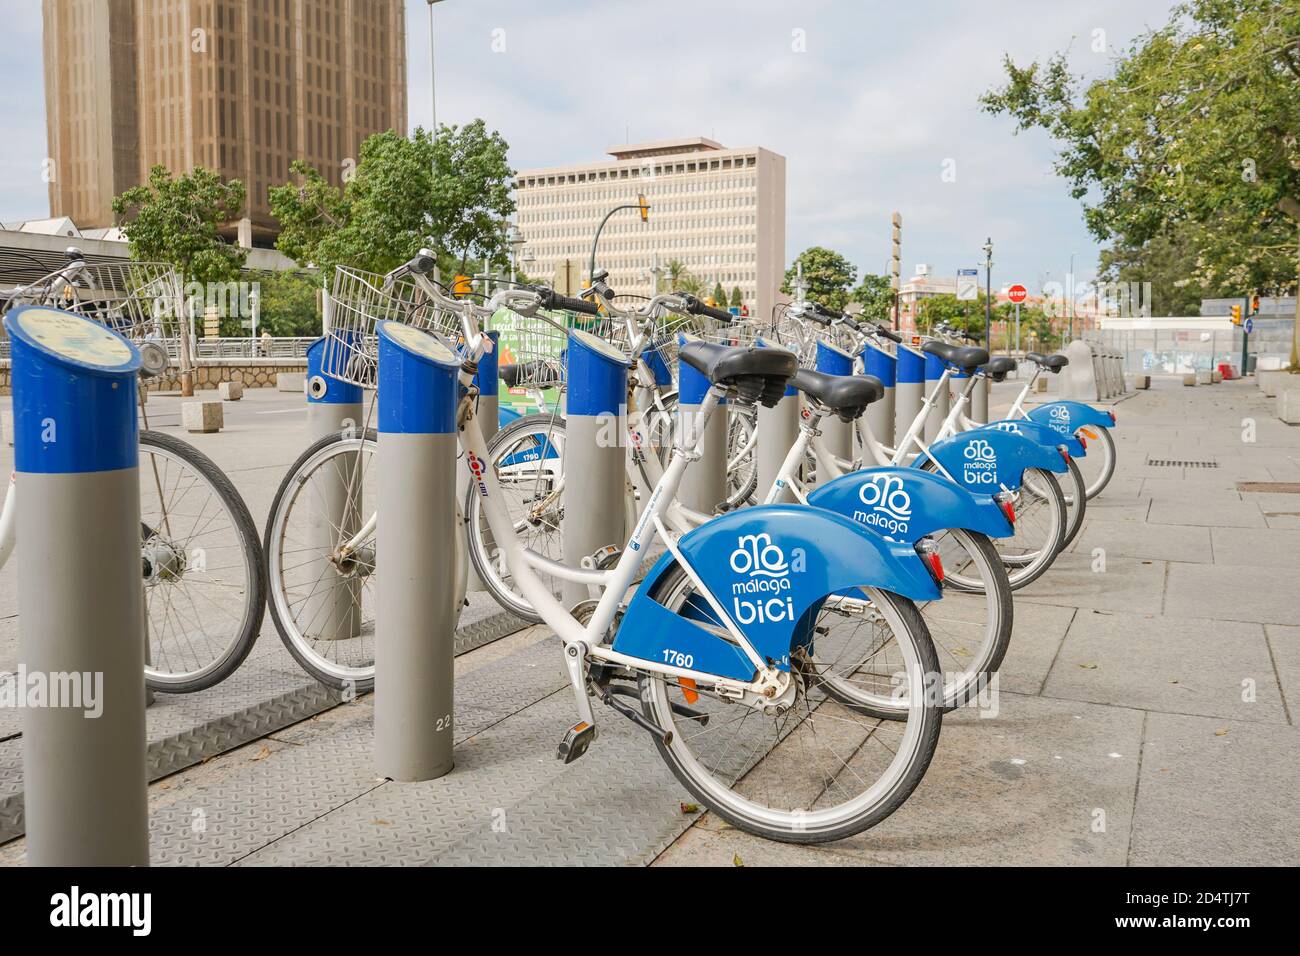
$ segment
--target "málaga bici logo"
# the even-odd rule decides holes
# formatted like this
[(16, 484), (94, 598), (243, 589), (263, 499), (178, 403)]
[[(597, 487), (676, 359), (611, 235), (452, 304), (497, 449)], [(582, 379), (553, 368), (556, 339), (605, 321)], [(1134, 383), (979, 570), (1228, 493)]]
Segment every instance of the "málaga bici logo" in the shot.
[(1057, 405), (1049, 407), (1050, 426), (1059, 432), (1068, 434), (1070, 430), (1071, 417), (1069, 407), (1062, 405)]
[(792, 583), (789, 575), (804, 571), (805, 555), (801, 548), (792, 549), (789, 561), (780, 546), (773, 542), (769, 533), (739, 535), (737, 545), (730, 557), (730, 568), (740, 578), (733, 581), (733, 619), (737, 625), (761, 624), (794, 620), (794, 609), (791, 593)]
[(977, 438), (970, 441), (964, 449), (963, 478), (965, 485), (997, 485), (997, 464), (994, 450), (986, 439)]
[(911, 498), (904, 486), (902, 478), (896, 475), (880, 475), (872, 478), (861, 486), (858, 493), (859, 499), (870, 510), (854, 512), (855, 520), (873, 526), (888, 536), (906, 534), (911, 517)]

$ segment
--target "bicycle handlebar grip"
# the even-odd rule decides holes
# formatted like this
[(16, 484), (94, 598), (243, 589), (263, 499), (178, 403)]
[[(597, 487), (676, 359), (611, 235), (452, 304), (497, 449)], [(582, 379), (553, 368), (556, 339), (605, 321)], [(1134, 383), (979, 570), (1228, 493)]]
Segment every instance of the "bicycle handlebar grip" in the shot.
[(542, 306), (549, 310), (564, 310), (596, 316), (601, 316), (599, 306), (584, 299), (564, 296), (557, 293), (553, 290), (548, 289), (542, 291)]
[(695, 296), (684, 293), (683, 297), (688, 313), (707, 316), (725, 322), (731, 322), (735, 317), (731, 312), (706, 305)]
[(889, 329), (881, 326), (874, 326), (878, 334), (889, 340), (899, 344), (903, 343), (903, 339), (901, 336)]

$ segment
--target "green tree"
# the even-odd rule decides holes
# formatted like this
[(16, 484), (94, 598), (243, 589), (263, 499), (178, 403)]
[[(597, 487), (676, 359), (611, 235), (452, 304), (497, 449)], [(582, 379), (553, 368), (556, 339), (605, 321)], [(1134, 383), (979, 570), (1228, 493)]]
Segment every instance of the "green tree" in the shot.
[(362, 144), (356, 169), (341, 189), (330, 184), (318, 171), (300, 160), (290, 167), (296, 181), (270, 190), (271, 211), (283, 228), (276, 247), (301, 265), (314, 264), (327, 276), (340, 264), (383, 273), (403, 263), (421, 247), (429, 247), (457, 271), (467, 271), (475, 261), (488, 263), (495, 269), (509, 268), (502, 224), (514, 211), (513, 172), (507, 161), (508, 145), (498, 132), (489, 132), (481, 119), (460, 127), (442, 125), (436, 143), (424, 128), (417, 128), (409, 139), (390, 130), (370, 136)]
[(832, 309), (843, 310), (850, 300), (849, 291), (855, 280), (858, 269), (840, 254), (823, 247), (814, 246), (800, 253), (786, 273), (781, 291), (787, 294), (793, 294), (797, 269), (801, 265), (804, 280), (807, 284), (809, 299)]
[(720, 280), (715, 283), (712, 295), (713, 302), (716, 307), (725, 308), (728, 301)]
[[(1023, 68), (1006, 58), (1007, 84), (980, 97), (986, 111), (1014, 116), (1020, 129), (1043, 128), (1059, 143), (1057, 170), (1071, 182), (1073, 195), (1083, 201), (1085, 220), (1092, 234), (1128, 250), (1144, 249), (1161, 235), (1175, 235), (1187, 248), (1186, 277), (1213, 289), (1280, 294), (1296, 286), (1300, 262), (1300, 155), (1296, 118), (1300, 111), (1300, 5), (1269, 0), (1192, 0), (1177, 7), (1168, 25), (1142, 35), (1114, 65), (1113, 75), (1082, 87), (1061, 54)], [(1291, 363), (1300, 364), (1300, 300)]]
[(862, 315), (872, 321), (892, 324), (894, 308), (894, 297), (889, 276), (864, 273), (859, 284), (850, 295), (850, 300), (862, 306)]
[[(221, 283), (237, 281), (248, 251), (222, 239), (220, 229), (241, 216), (246, 195), (245, 186), (238, 180), (223, 181), (218, 174), (201, 166), (176, 178), (162, 165), (151, 167), (147, 183), (129, 189), (113, 199), (112, 208), (127, 238), (132, 259), (170, 263), (176, 268), (184, 283)], [(181, 392), (184, 397), (193, 395), (193, 379), (188, 348), (181, 349)], [(181, 322), (182, 343), (188, 343), (188, 325)]]
[(1137, 247), (1128, 247), (1117, 244), (1100, 252), (1098, 278), (1104, 283), (1117, 283), (1125, 285), (1132, 283), (1149, 284), (1150, 314), (1158, 316), (1198, 316), (1201, 299), (1229, 294), (1217, 287), (1208, 285), (1191, 274), (1187, 266), (1195, 259), (1196, 251), (1192, 242), (1178, 230), (1158, 236)]
[(982, 335), (984, 330), (984, 295), (981, 291), (979, 301), (959, 301), (954, 294), (945, 294), (925, 296), (918, 299), (915, 312), (917, 328), (929, 334), (937, 325), (945, 323), (974, 335)]
[(322, 319), (318, 307), (318, 297), (321, 286), (319, 277), (308, 273), (285, 271), (258, 274), (259, 308), (259, 336), (263, 329), (276, 337), (308, 337), (322, 334)]
[(680, 289), (680, 283), (689, 273), (689, 271), (683, 262), (677, 258), (672, 258), (664, 266), (670, 289), (676, 290)]
[(743, 296), (741, 291), (738, 286), (733, 286), (730, 298), (730, 306), (738, 309), (743, 306)]

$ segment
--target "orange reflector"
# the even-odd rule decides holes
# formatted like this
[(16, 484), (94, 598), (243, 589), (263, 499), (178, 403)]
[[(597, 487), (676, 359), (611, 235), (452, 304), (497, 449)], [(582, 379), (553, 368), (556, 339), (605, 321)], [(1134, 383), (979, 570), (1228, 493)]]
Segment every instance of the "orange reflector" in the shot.
[(1094, 439), (1094, 440), (1098, 437), (1096, 433), (1085, 427), (1080, 429), (1083, 435), (1090, 439)]
[(699, 700), (699, 695), (696, 689), (696, 683), (693, 679), (687, 678), (680, 678), (679, 683), (682, 689), (684, 698), (687, 704), (694, 704)]

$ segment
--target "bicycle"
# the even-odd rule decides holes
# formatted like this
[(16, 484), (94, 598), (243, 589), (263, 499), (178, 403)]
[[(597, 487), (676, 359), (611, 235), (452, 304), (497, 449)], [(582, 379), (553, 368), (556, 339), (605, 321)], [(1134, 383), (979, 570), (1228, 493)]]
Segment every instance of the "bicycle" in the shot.
[[(625, 547), (605, 569), (565, 568), (524, 547), (504, 506), (474, 414), (476, 365), (491, 343), (480, 323), (502, 306), (527, 316), (542, 308), (596, 315), (593, 303), (526, 288), (501, 289), (485, 307), (445, 296), (427, 276), (435, 259), (423, 252), (391, 275), (412, 278), (436, 307), (452, 317), (463, 360), (457, 430), (488, 521), (525, 596), (560, 638), (579, 720), (564, 733), (556, 755), (567, 763), (582, 757), (597, 735), (592, 696), (650, 734), (662, 758), (690, 793), (732, 825), (775, 840), (811, 843), (843, 838), (873, 826), (900, 806), (922, 777), (936, 746), (943, 713), (926, 681), (939, 664), (913, 599), (932, 600), (941, 594), (931, 564), (912, 547), (891, 542), (838, 514), (796, 505), (766, 506), (728, 513), (684, 535), (669, 531), (663, 517), (690, 460), (699, 453), (700, 435), (721, 400), (769, 404), (779, 398), (796, 364), (793, 356), (769, 349), (728, 348), (703, 341), (684, 346), (679, 357), (709, 379), (710, 386), (690, 435), (679, 433), (663, 477), (651, 491)], [(537, 569), (600, 589), (600, 598), (566, 609), (537, 575)], [(581, 330), (568, 331), (568, 349), (589, 349), (590, 359), (628, 365), (609, 344)], [(623, 599), (653, 540), (667, 548), (629, 603)], [(679, 295), (654, 296), (641, 311), (695, 308)], [(374, 336), (348, 343), (356, 362), (372, 361)], [(873, 666), (878, 651), (893, 644), (903, 669)], [(875, 701), (902, 699), (909, 703), (902, 713), (877, 714)], [(365, 535), (360, 532), (337, 546), (340, 558)], [(275, 505), (268, 531), (286, 521)], [(297, 465), (289, 472), (295, 482), (311, 480)], [(373, 334), (386, 335), (387, 323), (380, 322)], [(272, 547), (267, 561), (282, 560)]]
[[(141, 577), (146, 607), (146, 686), (155, 691), (179, 694), (201, 691), (222, 682), (247, 658), (260, 629), (264, 613), (266, 584), (258, 533), (245, 503), (223, 471), (207, 456), (182, 440), (149, 429), (144, 390), (140, 394)], [(69, 264), (31, 283), (8, 291), (5, 309), (22, 304), (54, 307), (86, 316), (124, 335), (139, 347), (143, 361), (141, 379), (162, 375), (179, 347), (185, 310), (181, 281), (170, 265), (150, 263), (89, 263), (73, 248)], [(0, 516), (0, 567), (9, 560), (16, 546), (16, 490), (12, 475)]]

